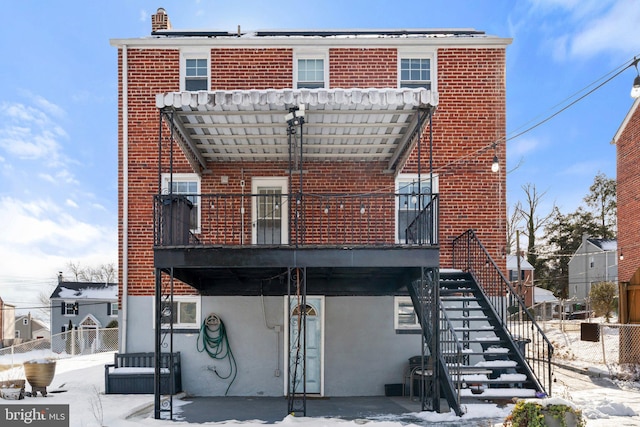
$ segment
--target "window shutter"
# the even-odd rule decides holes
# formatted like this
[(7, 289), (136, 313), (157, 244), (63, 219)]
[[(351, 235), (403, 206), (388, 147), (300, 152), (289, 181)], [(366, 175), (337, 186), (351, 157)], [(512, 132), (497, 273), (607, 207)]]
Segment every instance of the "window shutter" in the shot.
[(106, 307), (107, 305), (107, 316), (111, 316), (111, 303), (107, 302)]
[(77, 315), (78, 315), (79, 309), (79, 303), (77, 302), (75, 302), (74, 307), (74, 314)]
[(61, 332), (63, 333), (66, 332), (66, 326), (62, 326), (61, 328)]
[(61, 303), (61, 314), (63, 315), (67, 314), (65, 312), (65, 308), (66, 304), (63, 300)]

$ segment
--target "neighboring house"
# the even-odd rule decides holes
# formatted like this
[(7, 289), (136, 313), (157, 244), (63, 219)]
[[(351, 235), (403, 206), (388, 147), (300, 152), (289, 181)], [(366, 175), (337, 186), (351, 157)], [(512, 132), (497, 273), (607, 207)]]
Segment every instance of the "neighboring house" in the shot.
[(0, 347), (9, 346), (13, 343), (15, 335), (15, 306), (10, 304), (5, 303), (0, 297)]
[(600, 239), (590, 238), (586, 235), (583, 235), (582, 242), (569, 261), (568, 265), (569, 275), (569, 290), (568, 295), (570, 300), (580, 303), (583, 303), (589, 295), (592, 286), (600, 282), (618, 282), (618, 249), (617, 240)]
[[(64, 281), (60, 274), (57, 286), (50, 297), (51, 317), (51, 333), (54, 335), (66, 332), (72, 328), (79, 331), (77, 336), (83, 338), (78, 341), (80, 352), (101, 345), (96, 339), (101, 339), (96, 330), (105, 328), (113, 321), (118, 319), (118, 284), (112, 283), (73, 282)], [(59, 343), (52, 343), (53, 348), (58, 348)], [(62, 339), (67, 339), (64, 335)]]
[(557, 297), (550, 290), (535, 286), (532, 290), (536, 316), (541, 319), (547, 320), (553, 318), (559, 318), (561, 314), (561, 304)]
[(26, 315), (20, 315), (15, 318), (15, 338), (23, 341), (29, 341), (35, 339), (50, 338), (50, 334), (49, 327), (40, 320), (32, 317), (30, 313)]
[[(514, 288), (521, 296), (524, 300), (527, 307), (529, 307), (535, 303), (532, 300), (532, 293), (531, 289), (534, 283), (534, 268), (524, 257), (520, 256), (520, 266), (518, 266), (518, 258), (516, 255), (507, 255), (507, 265), (508, 279)], [(520, 281), (518, 277), (518, 267), (520, 268)]]
[[(504, 167), (492, 172), (492, 160), (505, 165), (506, 48), (512, 40), (469, 29), (224, 32), (173, 30), (163, 8), (152, 17), (152, 37), (110, 40), (118, 50), (119, 244), (120, 352), (180, 351), (183, 387), (191, 395), (289, 396), (304, 394), (319, 396), (384, 395), (385, 384), (401, 382), (411, 357), (422, 353), (420, 321), (415, 313), (415, 284), (432, 283), (426, 291), (435, 292), (439, 269), (450, 275), (455, 264), (454, 240), (471, 228), (501, 270), (505, 272), (506, 176)], [(218, 333), (221, 320), (236, 363), (212, 359), (202, 347), (202, 331)]]
[(638, 242), (638, 231), (640, 224), (640, 171), (640, 98), (636, 98), (611, 142), (616, 145), (617, 170), (616, 174), (617, 194), (617, 229), (619, 260), (618, 276), (620, 281), (620, 323), (640, 323), (640, 267), (640, 246)]

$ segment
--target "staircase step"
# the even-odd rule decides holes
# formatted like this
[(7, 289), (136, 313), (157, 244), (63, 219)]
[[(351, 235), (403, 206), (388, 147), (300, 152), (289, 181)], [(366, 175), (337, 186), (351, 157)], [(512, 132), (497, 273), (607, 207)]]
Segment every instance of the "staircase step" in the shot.
[(461, 389), (460, 397), (482, 399), (505, 399), (517, 397), (518, 398), (531, 398), (536, 396), (536, 389), (520, 388), (485, 388), (481, 393), (477, 394), (472, 392), (471, 389)]
[(441, 300), (444, 302), (477, 302), (481, 301), (481, 299), (473, 296), (441, 296)]
[(476, 306), (468, 307), (449, 306), (445, 306), (443, 307), (447, 310), (456, 311), (484, 311), (488, 311), (491, 310), (487, 307)]

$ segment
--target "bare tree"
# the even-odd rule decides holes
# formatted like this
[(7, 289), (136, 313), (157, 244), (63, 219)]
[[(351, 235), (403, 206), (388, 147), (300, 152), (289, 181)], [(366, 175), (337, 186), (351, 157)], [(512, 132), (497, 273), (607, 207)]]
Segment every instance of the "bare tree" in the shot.
[(536, 249), (536, 233), (544, 227), (552, 217), (554, 209), (552, 208), (550, 212), (542, 217), (539, 213), (540, 204), (546, 192), (539, 193), (534, 184), (529, 183), (521, 187), (525, 193), (526, 199), (524, 205), (520, 205), (520, 214), (525, 223), (526, 229), (524, 233), (528, 237), (527, 252), (527, 261), (538, 270), (538, 257)]
[(522, 218), (522, 207), (520, 202), (517, 202), (510, 211), (508, 215), (507, 222), (507, 245), (506, 250), (507, 254), (511, 254), (514, 252), (516, 245), (515, 238), (516, 240), (516, 230), (519, 229)]
[(102, 264), (98, 266), (91, 267), (84, 267), (79, 264), (81, 263), (68, 262), (67, 268), (74, 280), (78, 282), (109, 283), (115, 282), (117, 275), (117, 271), (113, 263), (107, 264)]
[(595, 177), (593, 183), (590, 187), (590, 193), (584, 199), (587, 205), (594, 210), (594, 217), (598, 219), (599, 227), (598, 233), (600, 238), (607, 239), (614, 238), (616, 233), (617, 206), (616, 191), (616, 180), (607, 178), (605, 174), (599, 172)]

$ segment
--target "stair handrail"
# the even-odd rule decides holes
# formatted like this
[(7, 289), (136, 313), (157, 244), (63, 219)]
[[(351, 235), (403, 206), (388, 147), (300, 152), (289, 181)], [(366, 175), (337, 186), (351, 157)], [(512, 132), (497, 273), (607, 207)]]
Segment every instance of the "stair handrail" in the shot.
[[(431, 328), (437, 331), (438, 348), (437, 353), (432, 358), (432, 374), (434, 378), (435, 387), (440, 387), (441, 376), (439, 371), (444, 370), (444, 380), (447, 382), (445, 388), (446, 397), (450, 406), (459, 417), (464, 413), (460, 402), (461, 388), (460, 372), (457, 373), (458, 379), (456, 388), (451, 380), (451, 376), (442, 351), (442, 342), (447, 341), (443, 335), (447, 332), (452, 336), (456, 346), (456, 355), (458, 371), (461, 371), (462, 346), (445, 311), (443, 309), (438, 290), (437, 283), (433, 284), (437, 287), (430, 288), (434, 291), (428, 299), (422, 296), (422, 288), (419, 293), (414, 284), (408, 286), (409, 293), (414, 306), (414, 310), (421, 326), (422, 334), (427, 344), (429, 349), (434, 349), (434, 334)], [(434, 319), (434, 312), (433, 308), (437, 308), (437, 319)], [(425, 408), (424, 396), (422, 396), (423, 411)], [(446, 326), (446, 329), (441, 326)]]
[[(450, 367), (448, 363), (442, 364), (444, 369), (447, 374), (446, 377), (450, 384), (449, 385), (450, 389), (456, 391), (456, 397), (458, 409), (454, 411), (460, 416), (462, 412), (461, 401), (461, 380), (463, 347), (459, 340), (452, 324), (440, 298), (438, 298), (438, 305), (440, 316), (441, 328), (440, 326), (440, 338), (442, 343), (445, 334), (449, 335), (452, 339), (455, 349), (455, 358), (456, 362), (454, 365), (456, 368), (453, 373), (456, 379), (455, 386), (451, 380), (452, 376), (452, 372), (450, 372)], [(444, 352), (441, 346), (441, 356)], [(443, 321), (446, 328), (442, 327)]]
[[(473, 275), (482, 291), (496, 313), (498, 318), (508, 332), (516, 350), (527, 364), (529, 369), (536, 381), (538, 389), (551, 397), (552, 375), (552, 368), (551, 359), (553, 355), (553, 346), (516, 290), (506, 278), (476, 234), (474, 230), (470, 229), (453, 240), (453, 267), (467, 272)], [(510, 310), (515, 310), (519, 314), (517, 319), (510, 319)], [(507, 299), (513, 304), (505, 305)], [(524, 326), (530, 324), (530, 329)]]

